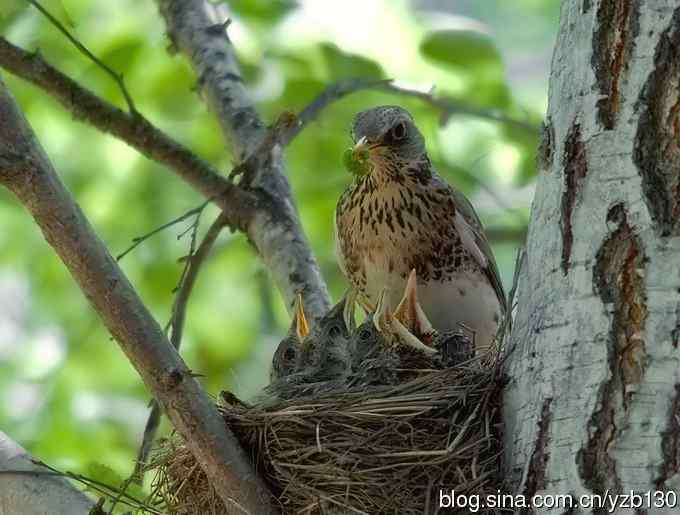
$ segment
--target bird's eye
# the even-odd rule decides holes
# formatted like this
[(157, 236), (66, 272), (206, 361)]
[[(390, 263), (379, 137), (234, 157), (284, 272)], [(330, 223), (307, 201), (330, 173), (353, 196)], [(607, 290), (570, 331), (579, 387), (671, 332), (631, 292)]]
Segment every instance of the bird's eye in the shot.
[(296, 354), (295, 350), (291, 348), (287, 348), (284, 353), (284, 360), (289, 361), (295, 360)]
[(393, 141), (398, 141), (402, 140), (406, 137), (407, 133), (406, 126), (404, 122), (400, 122), (393, 126), (390, 132), (391, 137)]
[(341, 329), (337, 326), (333, 325), (329, 330), (329, 333), (330, 337), (334, 338), (338, 337), (341, 333)]

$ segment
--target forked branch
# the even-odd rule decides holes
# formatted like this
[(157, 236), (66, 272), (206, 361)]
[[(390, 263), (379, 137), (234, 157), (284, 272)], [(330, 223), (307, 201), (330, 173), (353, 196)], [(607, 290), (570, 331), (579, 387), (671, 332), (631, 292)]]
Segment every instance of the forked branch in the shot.
[(0, 82), (0, 183), (14, 193), (30, 213), (89, 301), (184, 439), (228, 509), (232, 513), (270, 514), (271, 510), (269, 495), (234, 436), (226, 427), (215, 406), (177, 352), (170, 344), (159, 325), (146, 308), (59, 178), (3, 82)]

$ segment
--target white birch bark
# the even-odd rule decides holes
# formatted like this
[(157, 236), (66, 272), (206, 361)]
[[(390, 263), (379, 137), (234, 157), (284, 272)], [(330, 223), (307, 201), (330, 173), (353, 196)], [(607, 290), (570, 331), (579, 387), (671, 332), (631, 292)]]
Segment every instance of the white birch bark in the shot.
[[(680, 329), (680, 4), (675, 0), (565, 0), (562, 5), (560, 27), (552, 64), (548, 113), (539, 158), (539, 178), (531, 215), (525, 264), (520, 277), (518, 313), (513, 330), (507, 367), (509, 381), (504, 398), (506, 476), (517, 494), (610, 494), (680, 489), (680, 377), (678, 340)], [(620, 508), (616, 513), (672, 513), (671, 507), (636, 510)], [(540, 513), (605, 513), (596, 509), (560, 509)]]
[[(29, 454), (18, 444), (13, 441), (4, 433), (0, 431), (0, 515), (87, 515), (94, 505), (93, 501), (71, 485), (63, 478), (50, 475), (48, 470), (34, 463)], [(28, 474), (31, 470), (37, 474)]]

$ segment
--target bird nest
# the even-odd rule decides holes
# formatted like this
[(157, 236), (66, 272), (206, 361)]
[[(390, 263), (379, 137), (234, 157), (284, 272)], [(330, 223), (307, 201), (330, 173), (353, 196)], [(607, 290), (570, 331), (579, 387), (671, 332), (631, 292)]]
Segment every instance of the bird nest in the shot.
[[(501, 486), (500, 365), (484, 366), (476, 359), (448, 368), (404, 367), (401, 371), (408, 375), (395, 383), (351, 386), (332, 384), (306, 385), (293, 396), (269, 397), (251, 407), (225, 396), (219, 408), (226, 423), (252, 458), (260, 474), (264, 477), (284, 514), (346, 513), (418, 515), (438, 512), (440, 491), (479, 495), (496, 494)], [(156, 472), (153, 487), (155, 501), (161, 503), (168, 514), (221, 514), (226, 512), (191, 453), (177, 440), (169, 439), (161, 445), (150, 465)]]

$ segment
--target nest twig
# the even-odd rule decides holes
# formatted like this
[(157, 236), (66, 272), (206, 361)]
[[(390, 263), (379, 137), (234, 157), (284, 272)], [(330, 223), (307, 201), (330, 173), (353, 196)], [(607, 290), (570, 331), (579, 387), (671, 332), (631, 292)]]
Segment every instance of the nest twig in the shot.
[[(437, 512), (439, 489), (458, 494), (495, 494), (501, 483), (499, 470), (501, 446), (499, 403), (500, 375), (498, 366), (480, 367), (477, 362), (441, 370), (412, 370), (414, 378), (398, 385), (342, 388), (315, 394), (313, 390), (301, 397), (271, 401), (251, 407), (238, 403), (220, 406), (226, 422), (250, 453), (261, 474), (265, 477), (285, 514), (305, 514), (346, 513), (419, 515)], [(175, 441), (168, 440), (154, 457), (151, 466), (157, 469), (153, 495), (163, 503), (170, 514), (223, 514), (223, 508), (189, 451)]]

